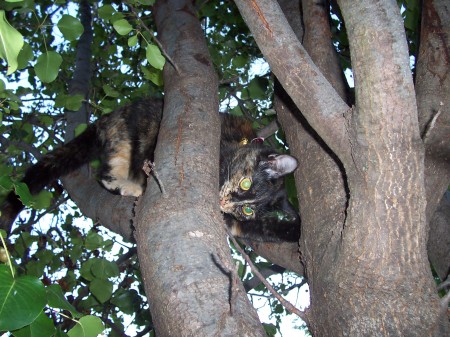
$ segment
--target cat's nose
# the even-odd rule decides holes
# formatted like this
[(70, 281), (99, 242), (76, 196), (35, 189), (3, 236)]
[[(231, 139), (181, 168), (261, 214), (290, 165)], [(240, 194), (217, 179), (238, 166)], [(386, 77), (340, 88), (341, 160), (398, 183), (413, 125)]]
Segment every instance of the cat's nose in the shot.
[(229, 202), (229, 198), (225, 197), (221, 197), (219, 202), (221, 210), (224, 211), (224, 210)]

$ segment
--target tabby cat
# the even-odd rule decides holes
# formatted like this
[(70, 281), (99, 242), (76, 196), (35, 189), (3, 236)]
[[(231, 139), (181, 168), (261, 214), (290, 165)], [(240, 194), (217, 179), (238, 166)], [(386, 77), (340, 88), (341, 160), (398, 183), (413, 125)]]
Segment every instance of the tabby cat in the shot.
[[(220, 206), (227, 224), (234, 236), (261, 241), (297, 241), (300, 233), (300, 221), (297, 213), (288, 201), (283, 182), (283, 176), (295, 170), (298, 162), (292, 156), (279, 154), (271, 148), (262, 144), (256, 136), (249, 121), (224, 114), (222, 118), (222, 127), (220, 175)], [(22, 181), (27, 184), (32, 194), (36, 194), (53, 181), (77, 169), (95, 159), (100, 159), (99, 181), (107, 190), (126, 196), (140, 196), (144, 190), (146, 180), (142, 169), (145, 158), (152, 161), (162, 114), (162, 102), (154, 99), (145, 99), (118, 109), (112, 113), (101, 117), (87, 128), (83, 133), (66, 144), (45, 155), (40, 161), (28, 169)], [(11, 192), (1, 206), (0, 228), (8, 230), (23, 206), (15, 193)]]

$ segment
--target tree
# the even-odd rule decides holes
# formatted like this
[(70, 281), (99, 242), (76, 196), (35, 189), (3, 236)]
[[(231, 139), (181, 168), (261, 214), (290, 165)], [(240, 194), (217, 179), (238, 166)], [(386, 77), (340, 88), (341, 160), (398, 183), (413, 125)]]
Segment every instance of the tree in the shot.
[[(311, 290), (311, 306), (305, 316), (314, 335), (370, 335), (443, 336), (448, 334), (447, 297), (439, 299), (427, 257), (427, 238), (448, 238), (448, 211), (437, 207), (449, 183), (447, 122), (449, 93), (447, 52), (449, 47), (448, 25), (450, 14), (443, 1), (403, 2), (404, 26), (398, 5), (391, 1), (300, 2), (267, 0), (235, 1), (250, 33), (231, 2), (211, 1), (194, 6), (189, 0), (164, 1), (102, 2), (94, 9), (91, 33), (88, 1), (80, 1), (80, 23), (60, 14), (68, 12), (66, 4), (5, 3), (6, 19), (27, 40), (18, 57), (18, 71), (10, 73), (9, 83), (28, 73), (29, 88), (3, 89), (2, 160), (14, 164), (14, 170), (3, 164), (1, 186), (14, 189), (34, 207), (49, 206), (51, 195), (45, 193), (31, 199), (10, 176), (21, 173), (23, 164), (58, 144), (61, 131), (61, 109), (66, 109), (66, 138), (79, 131), (74, 125), (86, 122), (86, 113), (68, 113), (89, 105), (97, 111), (108, 112), (116, 106), (117, 100), (128, 101), (144, 95), (158, 95), (161, 76), (157, 43), (166, 57), (164, 72), (164, 114), (154, 161), (158, 182), (149, 178), (147, 192), (137, 201), (112, 195), (87, 178), (85, 170), (61, 179), (66, 190), (84, 214), (127, 239), (135, 238), (140, 268), (135, 264), (135, 248), (110, 254), (120, 256), (116, 263), (107, 262), (105, 249), (113, 243), (98, 234), (98, 224), (85, 234), (72, 224), (79, 211), (60, 213), (50, 207), (61, 221), (42, 231), (35, 224), (41, 213), (34, 211), (13, 230), (13, 240), (7, 246), (23, 274), (40, 276), (46, 285), (58, 281), (72, 306), (55, 306), (77, 315), (75, 311), (97, 312), (113, 334), (124, 334), (124, 321), (121, 313), (135, 313), (135, 325), (163, 336), (202, 335), (265, 335), (237, 279), (217, 205), (219, 124), (217, 112), (218, 100), (235, 99), (234, 113), (244, 113), (264, 126), (274, 117), (263, 111), (272, 90), (270, 72), (252, 79), (248, 75), (252, 61), (261, 56), (252, 35), (276, 78), (274, 87), (274, 106), (292, 153), (302, 162), (295, 175), (302, 225), (300, 244), (260, 244), (247, 242), (254, 250), (277, 264), (306, 276)], [(448, 277), (449, 241), (428, 241), (428, 254), (437, 277), (444, 281)], [(344, 81), (341, 68), (351, 68), (355, 78), (355, 102)], [(62, 331), (67, 331), (75, 323), (47, 310)], [(89, 39), (93, 39), (91, 66), (93, 77), (83, 61), (88, 53)], [(67, 198), (58, 184), (53, 187), (53, 198), (59, 202)], [(65, 39), (55, 40), (51, 30), (56, 22)], [(141, 289), (129, 288), (142, 272)], [(153, 322), (140, 292), (144, 286)], [(62, 56), (60, 70), (55, 66), (60, 59), (48, 50), (54, 49)], [(2, 54), (12, 68), (15, 58)], [(408, 48), (415, 61), (411, 72)], [(32, 108), (27, 107), (27, 93), (33, 101)], [(153, 19), (158, 33), (156, 41), (153, 29)], [(203, 30), (196, 16), (199, 9)], [(53, 254), (50, 247), (62, 247)], [(111, 279), (120, 281), (114, 289)]]

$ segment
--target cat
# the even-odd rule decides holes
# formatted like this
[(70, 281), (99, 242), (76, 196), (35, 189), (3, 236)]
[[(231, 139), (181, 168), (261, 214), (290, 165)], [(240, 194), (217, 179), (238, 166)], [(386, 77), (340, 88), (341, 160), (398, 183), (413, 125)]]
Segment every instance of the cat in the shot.
[(256, 241), (283, 242), (295, 242), (299, 240), (300, 232), (300, 218), (297, 212), (288, 200), (287, 192), (284, 186), (284, 176), (294, 171), (298, 165), (297, 159), (287, 154), (280, 154), (271, 147), (263, 144), (263, 140), (257, 137), (250, 121), (246, 119), (226, 114), (222, 114), (220, 158), (220, 207), (228, 227), (233, 236)]
[[(237, 237), (259, 241), (298, 241), (300, 232), (300, 220), (298, 214), (288, 200), (283, 181), (285, 175), (294, 171), (297, 166), (297, 160), (289, 155), (279, 154), (270, 147), (262, 144), (253, 131), (251, 123), (245, 119), (221, 113), (222, 129), (220, 169), (220, 208), (224, 215), (225, 221), (232, 234)], [(22, 181), (27, 184), (32, 194), (36, 194), (59, 177), (66, 175), (95, 159), (100, 159), (101, 164), (98, 174), (99, 183), (111, 192), (125, 196), (139, 196), (144, 192), (146, 180), (142, 167), (145, 160), (153, 161), (153, 156), (162, 115), (163, 101), (149, 97), (120, 108), (109, 114), (101, 116), (95, 123), (90, 124), (84, 132), (66, 144), (50, 152), (27, 170)], [(0, 228), (9, 230), (17, 215), (24, 207), (16, 194), (12, 190), (7, 196), (1, 207)]]

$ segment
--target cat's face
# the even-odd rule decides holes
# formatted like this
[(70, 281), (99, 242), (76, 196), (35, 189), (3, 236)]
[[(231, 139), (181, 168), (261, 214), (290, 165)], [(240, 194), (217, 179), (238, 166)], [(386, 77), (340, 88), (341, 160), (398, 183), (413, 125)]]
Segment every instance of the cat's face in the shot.
[[(272, 149), (259, 145), (248, 145), (237, 150), (229, 162), (224, 163), (222, 168), (223, 172), (221, 176), (220, 205), (222, 212), (232, 215), (236, 220), (241, 221), (257, 220), (268, 216), (268, 214), (275, 212), (292, 212), (292, 208), (287, 201), (287, 197), (283, 182), (283, 176), (294, 171), (297, 166), (297, 160), (289, 155), (281, 155), (274, 153)], [(289, 207), (289, 211), (283, 208)]]

